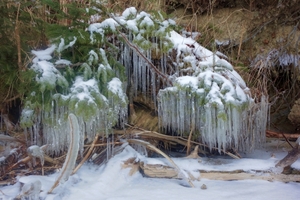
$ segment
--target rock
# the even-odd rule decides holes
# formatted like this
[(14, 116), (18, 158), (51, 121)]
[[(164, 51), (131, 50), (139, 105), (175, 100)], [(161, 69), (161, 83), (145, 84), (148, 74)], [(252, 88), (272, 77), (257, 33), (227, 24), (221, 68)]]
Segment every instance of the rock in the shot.
[(204, 183), (201, 187), (202, 190), (206, 190), (207, 188), (207, 187)]
[(290, 113), (289, 112), (288, 118), (292, 123), (298, 126), (300, 126), (300, 99), (296, 100), (296, 101), (293, 106)]

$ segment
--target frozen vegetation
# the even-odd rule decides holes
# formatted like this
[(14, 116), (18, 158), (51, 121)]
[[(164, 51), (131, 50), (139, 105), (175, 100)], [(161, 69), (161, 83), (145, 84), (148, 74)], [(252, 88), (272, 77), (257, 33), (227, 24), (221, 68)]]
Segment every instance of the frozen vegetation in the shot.
[(176, 62), (173, 62), (176, 72), (172, 75), (174, 87), (168, 87), (159, 91), (158, 98), (159, 105), (158, 110), (159, 116), (161, 120), (161, 127), (179, 135), (195, 134), (203, 141), (208, 144), (209, 148), (218, 147), (219, 150), (233, 147), (234, 148), (247, 151), (264, 142), (265, 133), (268, 116), (268, 101), (265, 96), (262, 96), (258, 103), (254, 103), (250, 91), (241, 77), (226, 60), (219, 58), (215, 53), (208, 50), (203, 47), (190, 38), (184, 38), (177, 33), (173, 31), (170, 38), (174, 45), (176, 52)]
[[(68, 113), (74, 113), (78, 118), (81, 136), (80, 144), (82, 148), (84, 136), (91, 141), (96, 134), (109, 134), (111, 127), (118, 123), (122, 127), (127, 118), (127, 97), (125, 93), (125, 89), (129, 90), (129, 95), (137, 95), (141, 93), (144, 97), (152, 100), (157, 109), (162, 131), (185, 136), (191, 134), (199, 140), (205, 143), (211, 148), (216, 147), (220, 149), (234, 148), (247, 151), (252, 150), (257, 145), (263, 142), (268, 113), (268, 99), (263, 96), (259, 99), (254, 100), (244, 81), (226, 60), (218, 57), (217, 53), (208, 50), (189, 37), (183, 37), (172, 29), (177, 24), (171, 19), (165, 20), (158, 11), (153, 15), (143, 12), (138, 13), (135, 8), (128, 8), (121, 15), (106, 19), (99, 23), (93, 23), (88, 26), (84, 40), (91, 44), (101, 44), (110, 35), (110, 44), (121, 50), (110, 52), (111, 47), (92, 48), (87, 53), (85, 62), (81, 62), (79, 67), (64, 57), (64, 52), (76, 45), (80, 41), (76, 36), (70, 37), (67, 41), (63, 36), (47, 49), (42, 51), (31, 51), (35, 57), (30, 68), (36, 73), (37, 90), (32, 92), (26, 99), (21, 121), (22, 127), (27, 127), (33, 144), (51, 144), (47, 151), (57, 154), (67, 149), (69, 130), (67, 120)], [(39, 130), (43, 130), (43, 138), (39, 138)], [(112, 56), (116, 56), (117, 60), (112, 63)], [(126, 70), (121, 70), (119, 65), (124, 66)]]
[[(138, 11), (134, 8), (129, 8), (119, 15), (113, 15), (99, 23), (92, 23), (72, 36), (56, 38), (48, 49), (31, 52), (35, 56), (30, 67), (34, 75), (35, 90), (27, 95), (21, 119), (21, 125), (26, 129), (33, 145), (28, 149), (28, 154), (44, 162), (43, 144), (47, 145), (46, 154), (58, 155), (69, 149), (66, 161), (61, 171), (49, 176), (37, 176), (17, 177), (18, 182), (14, 185), (1, 188), (0, 199), (11, 199), (19, 195), (23, 198), (40, 199), (197, 199), (219, 199), (223, 198), (238, 199), (254, 199), (286, 198), (286, 194), (292, 199), (299, 196), (298, 183), (287, 183), (259, 181), (255, 180), (230, 182), (203, 180), (193, 182), (195, 188), (183, 187), (182, 180), (170, 179), (145, 179), (139, 172), (130, 177), (128, 169), (121, 169), (124, 162), (132, 157), (137, 162), (168, 165), (164, 158), (148, 158), (140, 152), (146, 152), (143, 146), (138, 153), (124, 139), (121, 153), (115, 155), (104, 165), (98, 166), (86, 164), (75, 175), (70, 176), (75, 165), (78, 153), (82, 153), (84, 140), (91, 142), (96, 135), (107, 136), (112, 133), (111, 128), (116, 125), (123, 128), (127, 118), (127, 105), (130, 98), (141, 94), (152, 101), (157, 111), (162, 132), (185, 137), (190, 136), (206, 144), (210, 149), (216, 148), (220, 151), (235, 148), (246, 153), (263, 143), (268, 116), (268, 100), (265, 95), (255, 100), (244, 81), (227, 60), (219, 57), (220, 53), (211, 51), (203, 47), (185, 33), (184, 37), (173, 29), (177, 26), (173, 20), (164, 18), (160, 11), (153, 14)], [(260, 170), (272, 171), (275, 164), (283, 155), (270, 156), (270, 152), (257, 151), (244, 160), (217, 159), (213, 162), (208, 158), (199, 159), (175, 158), (174, 160), (184, 174), (191, 174), (199, 178), (199, 169), (218, 171), (245, 170), (243, 171)], [(91, 49), (80, 52), (83, 58), (74, 61), (68, 56), (72, 48), (91, 44)], [(69, 126), (68, 117), (76, 121), (75, 126)], [(110, 157), (113, 150), (109, 144), (106, 149)], [(208, 190), (200, 190), (204, 183), (208, 186)], [(284, 188), (285, 193), (277, 191), (279, 187)], [(299, 168), (299, 162), (295, 162), (294, 167)], [(58, 183), (61, 187), (53, 187)], [(53, 189), (52, 194), (46, 193)]]

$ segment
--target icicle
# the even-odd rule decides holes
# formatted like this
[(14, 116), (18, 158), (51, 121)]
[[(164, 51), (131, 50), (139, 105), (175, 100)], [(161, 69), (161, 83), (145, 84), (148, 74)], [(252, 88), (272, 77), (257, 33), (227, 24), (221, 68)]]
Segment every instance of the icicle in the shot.
[(155, 72), (151, 69), (151, 79), (152, 93), (152, 98), (154, 101), (154, 105), (156, 108), (156, 76)]
[(139, 62), (139, 60), (137, 55), (134, 51), (133, 54), (133, 62), (132, 60), (133, 66), (133, 82), (134, 86), (133, 88), (135, 97), (137, 95), (138, 87), (139, 83), (140, 85), (139, 81), (138, 66), (137, 66)]
[[(148, 66), (147, 65), (145, 62), (146, 61), (144, 61), (140, 63), (140, 67), (141, 75), (140, 73), (141, 83), (141, 90), (144, 97), (146, 97), (147, 94), (146, 89), (147, 89), (146, 82), (146, 75)], [(147, 58), (147, 54), (146, 52), (146, 56)], [(142, 59), (139, 60), (142, 61)]]

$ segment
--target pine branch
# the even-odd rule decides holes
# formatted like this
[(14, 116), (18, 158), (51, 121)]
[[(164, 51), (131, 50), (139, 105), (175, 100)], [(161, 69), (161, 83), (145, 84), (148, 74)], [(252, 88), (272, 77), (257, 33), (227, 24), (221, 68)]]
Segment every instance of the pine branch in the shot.
[(156, 73), (158, 75), (165, 79), (170, 85), (171, 86), (173, 85), (172, 81), (164, 74), (158, 70), (154, 64), (142, 53), (138, 47), (129, 41), (125, 35), (118, 30), (117, 30), (118, 32), (125, 41), (130, 48), (138, 53), (150, 66)]
[(79, 62), (74, 64), (69, 65), (63, 64), (59, 64), (55, 66), (57, 69), (61, 69), (67, 67), (68, 66), (72, 68), (77, 67), (82, 65), (84, 63)]
[[(165, 79), (170, 85), (168, 86), (172, 86), (173, 84), (171, 80), (164, 74), (157, 69), (155, 65), (142, 53), (138, 47), (128, 40), (126, 36), (117, 29), (116, 29), (121, 36), (125, 41), (128, 46), (142, 57), (150, 66), (155, 72), (158, 75)], [(124, 25), (119, 22), (112, 14), (108, 12), (106, 8), (104, 6), (100, 5), (102, 11), (111, 18), (125, 30), (127, 29)]]

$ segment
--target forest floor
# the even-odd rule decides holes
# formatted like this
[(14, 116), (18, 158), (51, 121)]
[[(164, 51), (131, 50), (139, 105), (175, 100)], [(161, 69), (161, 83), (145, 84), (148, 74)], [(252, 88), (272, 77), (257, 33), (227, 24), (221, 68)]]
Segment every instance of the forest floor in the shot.
[[(51, 194), (47, 194), (54, 182), (59, 172), (45, 176), (38, 175), (22, 176), (17, 177), (17, 183), (4, 187), (0, 187), (0, 199), (3, 200), (13, 199), (22, 193), (21, 189), (24, 184), (34, 182), (38, 180), (41, 182), (41, 190), (37, 194), (40, 199), (79, 199), (92, 200), (100, 199), (115, 200), (120, 199), (124, 200), (141, 199), (145, 200), (162, 199), (174, 199), (178, 200), (183, 199), (225, 199), (237, 200), (242, 199), (247, 200), (256, 199), (260, 200), (271, 199), (279, 199), (294, 200), (299, 199), (300, 191), (300, 175), (288, 175), (283, 179), (277, 179), (282, 169), (275, 168), (275, 164), (287, 154), (288, 148), (285, 141), (271, 140), (266, 143), (265, 147), (248, 154), (243, 154), (243, 159), (235, 159), (224, 156), (220, 157), (204, 156), (200, 158), (189, 158), (183, 157), (172, 158), (179, 168), (183, 171), (185, 175), (190, 174), (196, 178), (191, 181), (194, 187), (190, 187), (186, 179), (152, 178), (144, 177), (142, 173), (138, 170), (134, 170), (134, 165), (126, 165), (127, 161), (133, 158), (135, 162), (142, 162), (148, 165), (153, 165), (170, 166), (170, 164), (165, 158), (157, 157), (148, 157), (143, 154), (143, 150), (138, 152), (130, 146), (125, 144), (123, 151), (117, 154), (113, 157), (104, 165), (99, 166), (93, 164), (87, 163), (63, 185), (59, 185)], [(300, 162), (299, 160), (292, 165), (293, 170), (300, 171)], [(221, 173), (218, 177), (209, 176), (211, 174)], [(230, 178), (222, 176), (228, 172)]]

